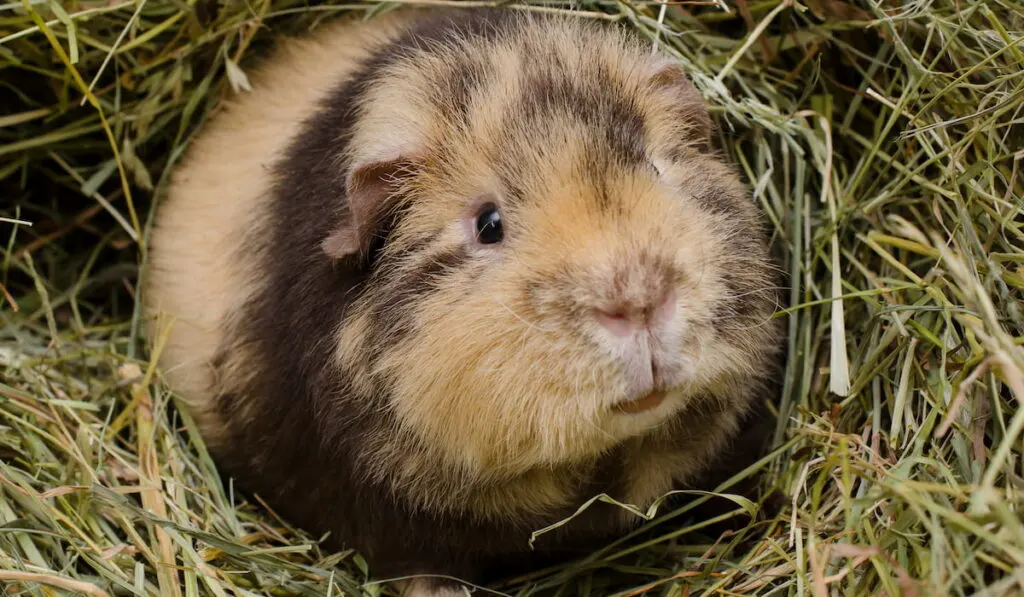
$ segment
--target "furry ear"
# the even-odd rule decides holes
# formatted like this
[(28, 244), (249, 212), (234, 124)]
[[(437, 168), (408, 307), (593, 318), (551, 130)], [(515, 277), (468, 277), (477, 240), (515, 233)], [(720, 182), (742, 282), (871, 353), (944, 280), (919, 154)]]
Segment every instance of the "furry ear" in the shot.
[(341, 259), (349, 256), (366, 252), (370, 247), (380, 219), (385, 216), (396, 194), (400, 191), (403, 177), (407, 172), (411, 161), (404, 158), (389, 159), (364, 162), (357, 162), (351, 169), (346, 180), (346, 189), (348, 213), (341, 223), (322, 243), (321, 247), (326, 254), (333, 259)]
[(658, 89), (666, 89), (674, 93), (677, 98), (677, 105), (681, 111), (685, 113), (693, 127), (693, 136), (705, 145), (710, 145), (712, 137), (713, 124), (705, 102), (699, 92), (689, 79), (681, 65), (677, 62), (668, 58), (662, 58), (654, 66), (650, 80), (651, 84)]

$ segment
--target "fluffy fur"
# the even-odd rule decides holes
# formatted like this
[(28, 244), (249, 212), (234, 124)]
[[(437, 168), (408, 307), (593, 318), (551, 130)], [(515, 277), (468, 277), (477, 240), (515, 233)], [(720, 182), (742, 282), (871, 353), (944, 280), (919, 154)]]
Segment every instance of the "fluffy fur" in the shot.
[[(670, 489), (692, 482), (724, 453), (751, 405), (764, 398), (779, 334), (772, 320), (776, 286), (758, 214), (737, 176), (710, 147), (710, 120), (700, 97), (677, 67), (622, 31), (583, 21), (502, 11), (420, 12), (409, 10), (357, 24), (341, 22), (301, 40), (288, 41), (253, 77), (253, 92), (232, 98), (201, 134), (175, 174), (153, 233), (145, 298), (155, 338), (171, 323), (160, 361), (168, 381), (187, 401), (221, 467), (298, 523), (366, 553), (377, 574), (448, 574), (477, 581), (527, 550), (529, 533), (571, 514), (582, 501), (601, 492), (643, 507)], [(646, 304), (668, 295), (675, 316), (650, 343), (635, 345), (609, 334), (592, 315), (620, 304)], [(547, 538), (540, 553), (559, 551), (619, 532), (635, 520), (601, 509)], [(506, 240), (495, 248), (472, 243), (472, 211), (484, 201), (500, 205)], [(666, 399), (653, 410), (623, 415), (615, 406), (650, 384), (652, 375), (667, 388)], [(639, 352), (656, 360), (656, 371), (635, 365)], [(428, 594), (438, 589), (414, 584), (411, 593)]]

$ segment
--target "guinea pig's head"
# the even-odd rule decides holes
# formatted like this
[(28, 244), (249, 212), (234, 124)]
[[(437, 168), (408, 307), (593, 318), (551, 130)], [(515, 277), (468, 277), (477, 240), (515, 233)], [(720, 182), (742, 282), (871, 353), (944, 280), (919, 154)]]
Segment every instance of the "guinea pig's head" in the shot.
[(337, 358), (356, 388), (390, 408), (400, 428), (441, 451), (450, 462), (465, 469), (499, 475), (595, 457), (624, 440), (641, 435), (702, 400), (738, 400), (740, 388), (765, 372), (773, 344), (773, 280), (759, 214), (735, 173), (709, 150), (711, 125), (704, 103), (678, 66), (612, 32), (556, 22), (525, 36), (499, 36), (411, 53), (386, 69), (368, 90), (347, 156), (348, 215), (322, 246), (332, 258), (357, 260), (370, 270), (367, 283), (340, 326)]

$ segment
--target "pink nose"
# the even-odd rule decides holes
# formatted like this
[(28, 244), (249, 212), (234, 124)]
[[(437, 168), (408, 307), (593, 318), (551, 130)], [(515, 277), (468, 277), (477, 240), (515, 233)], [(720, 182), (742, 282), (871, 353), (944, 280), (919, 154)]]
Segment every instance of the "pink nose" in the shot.
[(597, 322), (617, 336), (628, 337), (640, 331), (654, 331), (672, 318), (676, 308), (676, 298), (673, 290), (666, 293), (655, 294), (651, 297), (638, 300), (615, 300), (595, 309), (595, 315)]

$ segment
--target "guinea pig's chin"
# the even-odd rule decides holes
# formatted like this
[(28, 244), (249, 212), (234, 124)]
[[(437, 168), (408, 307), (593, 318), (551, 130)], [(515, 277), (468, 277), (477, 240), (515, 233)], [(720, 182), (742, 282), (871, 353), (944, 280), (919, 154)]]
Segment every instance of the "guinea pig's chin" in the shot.
[(683, 389), (676, 388), (651, 393), (641, 397), (630, 397), (617, 401), (607, 408), (608, 416), (605, 429), (613, 436), (622, 438), (640, 434), (660, 424), (684, 407), (688, 400), (687, 394)]

